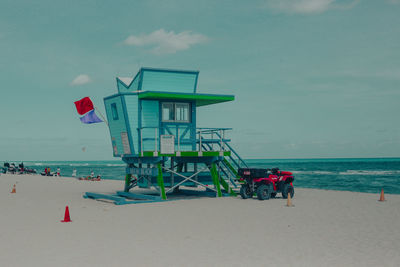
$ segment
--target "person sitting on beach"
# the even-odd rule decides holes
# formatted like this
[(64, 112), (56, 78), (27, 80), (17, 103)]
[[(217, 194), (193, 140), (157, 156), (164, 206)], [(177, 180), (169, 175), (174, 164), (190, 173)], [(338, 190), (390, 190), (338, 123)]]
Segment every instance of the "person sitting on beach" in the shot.
[(9, 168), (8, 169), (9, 172), (13, 174), (16, 174), (14, 173), (18, 170), (17, 169), (14, 163), (11, 163)]
[(24, 165), (22, 161), (20, 165), (19, 163), (19, 168), (21, 173), (23, 173), (25, 169), (24, 170)]
[(84, 180), (93, 180), (94, 178), (94, 173), (92, 170), (91, 174), (85, 177)]
[(76, 177), (77, 176), (77, 172), (75, 168), (74, 170), (73, 168), (72, 177)]
[(96, 176), (98, 177), (91, 179), (95, 181), (100, 181), (101, 180), (101, 176), (99, 175)]
[(60, 177), (60, 168), (58, 166), (57, 171), (57, 176)]

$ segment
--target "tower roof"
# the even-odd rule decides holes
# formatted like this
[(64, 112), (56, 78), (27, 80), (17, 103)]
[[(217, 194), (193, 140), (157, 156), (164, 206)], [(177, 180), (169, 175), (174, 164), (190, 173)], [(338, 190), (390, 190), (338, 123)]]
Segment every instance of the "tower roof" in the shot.
[(209, 94), (187, 93), (164, 92), (146, 91), (138, 94), (139, 99), (158, 100), (181, 100), (192, 101), (196, 102), (196, 106), (202, 106), (232, 101), (234, 100), (234, 95), (229, 95)]
[(130, 87), (131, 84), (134, 79), (135, 78), (127, 77), (117, 77), (126, 87)]

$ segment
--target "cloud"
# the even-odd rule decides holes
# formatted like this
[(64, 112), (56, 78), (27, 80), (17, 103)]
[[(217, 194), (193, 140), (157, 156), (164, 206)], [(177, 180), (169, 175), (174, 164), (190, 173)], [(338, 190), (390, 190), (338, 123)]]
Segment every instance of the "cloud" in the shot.
[(176, 34), (174, 31), (166, 31), (162, 28), (151, 33), (137, 36), (133, 35), (129, 36), (124, 42), (124, 44), (134, 46), (147, 46), (152, 47), (152, 52), (156, 54), (166, 54), (175, 53), (181, 50), (187, 50), (193, 45), (207, 41), (208, 39), (205, 35), (194, 33), (190, 31), (184, 31)]
[[(330, 9), (348, 9), (353, 7), (358, 4), (359, 0), (353, 0), (339, 1), (343, 4), (338, 4), (336, 0), (267, 0), (267, 8), (275, 11), (279, 13), (283, 13), (294, 14), (294, 13), (301, 14), (315, 14), (322, 13)], [(343, 2), (348, 2), (344, 5)]]
[(92, 81), (91, 79), (88, 75), (84, 74), (81, 74), (77, 76), (70, 84), (71, 86), (82, 85), (89, 83)]

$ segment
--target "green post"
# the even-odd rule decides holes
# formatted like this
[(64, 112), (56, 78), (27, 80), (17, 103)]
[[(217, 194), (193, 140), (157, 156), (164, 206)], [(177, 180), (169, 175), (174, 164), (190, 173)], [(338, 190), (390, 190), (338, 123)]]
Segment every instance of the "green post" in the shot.
[(211, 174), (214, 184), (215, 187), (217, 191), (217, 197), (222, 197), (222, 194), (220, 186), (219, 179), (217, 171), (216, 165), (217, 164), (213, 163), (211, 165), (211, 171), (210, 169)]
[(163, 200), (166, 200), (167, 198), (166, 196), (164, 184), (162, 170), (161, 165), (159, 162), (157, 165), (158, 171), (157, 182), (159, 187), (161, 191), (161, 196)]
[(131, 179), (132, 175), (130, 174), (126, 174), (125, 180), (125, 184), (124, 191), (127, 192), (129, 191), (129, 187), (131, 182)]
[(219, 175), (219, 180), (224, 189), (231, 195), (229, 196), (237, 196), (237, 194), (231, 189), (233, 188), (230, 188), (229, 184), (220, 176)]

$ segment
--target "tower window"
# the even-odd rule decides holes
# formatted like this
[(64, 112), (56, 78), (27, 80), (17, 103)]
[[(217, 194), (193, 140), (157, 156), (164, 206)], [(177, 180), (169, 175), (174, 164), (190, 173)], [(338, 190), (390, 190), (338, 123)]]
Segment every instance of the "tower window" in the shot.
[(117, 120), (119, 119), (117, 109), (116, 103), (112, 103), (111, 106), (111, 108), (113, 120)]
[(166, 103), (162, 103), (162, 121), (165, 122), (190, 122), (190, 104), (188, 103), (175, 103), (170, 102)]

